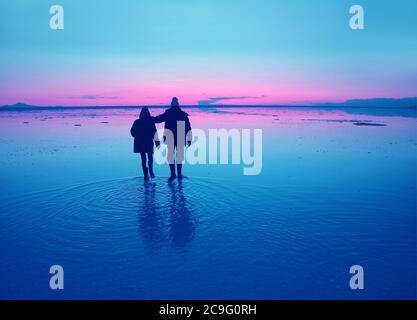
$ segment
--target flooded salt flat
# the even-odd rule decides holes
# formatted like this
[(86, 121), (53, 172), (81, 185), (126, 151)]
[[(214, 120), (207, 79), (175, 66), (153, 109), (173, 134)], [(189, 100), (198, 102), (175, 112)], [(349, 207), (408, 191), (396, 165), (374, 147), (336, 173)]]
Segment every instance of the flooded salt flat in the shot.
[[(155, 166), (157, 178), (147, 183), (141, 178), (139, 157), (133, 154), (129, 128), (139, 112), (134, 109), (37, 110), (17, 112), (0, 112), (0, 171), (2, 179), (0, 198), (2, 206), (0, 224), (0, 296), (10, 298), (73, 298), (182, 299), (219, 298), (237, 299), (396, 298), (416, 298), (416, 174), (417, 156), (416, 117), (411, 114), (387, 114), (386, 110), (366, 112), (301, 108), (212, 108), (208, 109), (187, 109), (194, 128), (261, 128), (263, 132), (263, 167), (259, 176), (243, 176), (241, 165), (186, 165), (184, 169), (187, 179), (167, 184), (168, 169), (166, 165)], [(366, 271), (366, 291), (358, 292), (349, 289), (349, 266), (361, 264)], [(49, 266), (60, 263), (65, 269), (66, 290), (56, 292), (49, 289)], [(154, 116), (163, 109), (150, 109)]]

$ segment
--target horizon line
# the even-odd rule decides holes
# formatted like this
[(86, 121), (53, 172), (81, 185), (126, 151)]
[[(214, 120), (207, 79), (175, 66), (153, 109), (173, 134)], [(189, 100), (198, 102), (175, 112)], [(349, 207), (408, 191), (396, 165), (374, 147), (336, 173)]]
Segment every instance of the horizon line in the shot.
[[(330, 108), (334, 107), (369, 108), (417, 108), (417, 97), (412, 97), (393, 98), (383, 98), (379, 97), (373, 98), (355, 98), (337, 102), (325, 101), (318, 102), (310, 101), (282, 103), (262, 104), (216, 104), (212, 103), (206, 104), (187, 104), (181, 105), (181, 107), (188, 108), (198, 108), (202, 109), (206, 108), (233, 107), (291, 107), (293, 108), (300, 107), (304, 108), (309, 107), (326, 107)], [(154, 105), (150, 104), (120, 105), (122, 104), (110, 105), (34, 105), (22, 102), (16, 102), (15, 104), (1, 105), (0, 109), (15, 109), (13, 110), (22, 109), (75, 109), (77, 108), (90, 109), (133, 108), (140, 108), (144, 106), (152, 108), (165, 108), (169, 107), (169, 103), (165, 104), (160, 103)]]
[[(317, 108), (340, 109), (346, 108), (365, 109), (416, 109), (417, 105), (403, 106), (375, 106), (341, 105), (333, 105), (324, 103), (323, 105), (319, 104), (313, 105), (281, 105), (277, 104), (265, 105), (198, 105), (182, 105), (181, 108), (199, 109), (222, 108)], [(10, 105), (0, 106), (0, 110), (7, 111), (14, 110), (12, 111), (27, 110), (51, 110), (74, 109), (138, 109), (145, 107), (159, 109), (169, 108), (169, 105), (134, 105), (94, 106), (44, 106), (26, 105), (22, 106)]]

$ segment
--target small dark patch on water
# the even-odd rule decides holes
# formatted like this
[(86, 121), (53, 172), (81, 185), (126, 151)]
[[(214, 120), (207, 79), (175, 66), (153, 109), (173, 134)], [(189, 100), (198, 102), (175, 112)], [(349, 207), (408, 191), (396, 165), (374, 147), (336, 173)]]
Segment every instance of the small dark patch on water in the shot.
[(386, 126), (386, 124), (377, 123), (363, 122), (354, 122), (353, 125), (358, 126), (376, 126), (380, 127), (382, 126)]
[(100, 123), (104, 124), (108, 124), (110, 122), (107, 121), (103, 121)]
[(24, 120), (23, 124), (29, 124), (29, 122), (25, 121)]
[(300, 119), (303, 121), (314, 121), (334, 123), (351, 123), (356, 126), (376, 126), (380, 127), (381, 126), (386, 126), (386, 124), (377, 123), (373, 123), (371, 120), (365, 120), (337, 119)]
[(74, 126), (81, 127), (81, 124), (74, 124)]

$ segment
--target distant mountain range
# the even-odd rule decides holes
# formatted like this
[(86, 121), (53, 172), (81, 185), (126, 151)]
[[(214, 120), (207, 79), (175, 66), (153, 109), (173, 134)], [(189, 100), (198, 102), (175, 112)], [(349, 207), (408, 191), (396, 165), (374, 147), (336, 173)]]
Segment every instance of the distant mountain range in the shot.
[[(348, 108), (346, 107), (359, 108), (417, 108), (417, 97), (411, 97), (407, 98), (383, 98), (361, 99), (357, 99), (347, 100), (343, 102), (327, 102), (313, 103), (297, 106), (313, 107), (317, 107)], [(0, 106), (3, 109), (30, 109), (43, 108), (41, 109), (50, 108), (58, 109), (71, 108), (137, 108), (137, 106), (73, 106), (69, 107), (61, 106), (35, 106), (19, 102), (13, 105), (8, 105)], [(212, 104), (205, 106), (198, 105), (194, 106), (184, 106), (188, 107), (208, 108), (221, 106), (222, 107), (233, 107), (232, 105), (216, 105)], [(281, 105), (287, 107), (297, 107), (294, 105)], [(234, 107), (245, 107), (246, 106), (238, 105)], [(165, 107), (160, 105), (154, 107)], [(273, 106), (281, 106), (279, 105), (270, 105)]]

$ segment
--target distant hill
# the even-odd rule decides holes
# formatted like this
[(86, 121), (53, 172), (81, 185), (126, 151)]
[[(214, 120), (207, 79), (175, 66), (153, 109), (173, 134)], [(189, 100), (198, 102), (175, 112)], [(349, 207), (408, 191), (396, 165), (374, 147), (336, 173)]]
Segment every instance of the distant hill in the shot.
[(13, 105), (7, 105), (1, 107), (8, 108), (32, 108), (37, 106), (30, 105), (23, 103), (19, 102)]
[(359, 99), (347, 100), (343, 102), (337, 103), (316, 103), (313, 105), (318, 106), (341, 107), (364, 107), (387, 108), (417, 108), (417, 97), (412, 97), (408, 98), (401, 98), (397, 99), (393, 98), (383, 98), (363, 99)]

